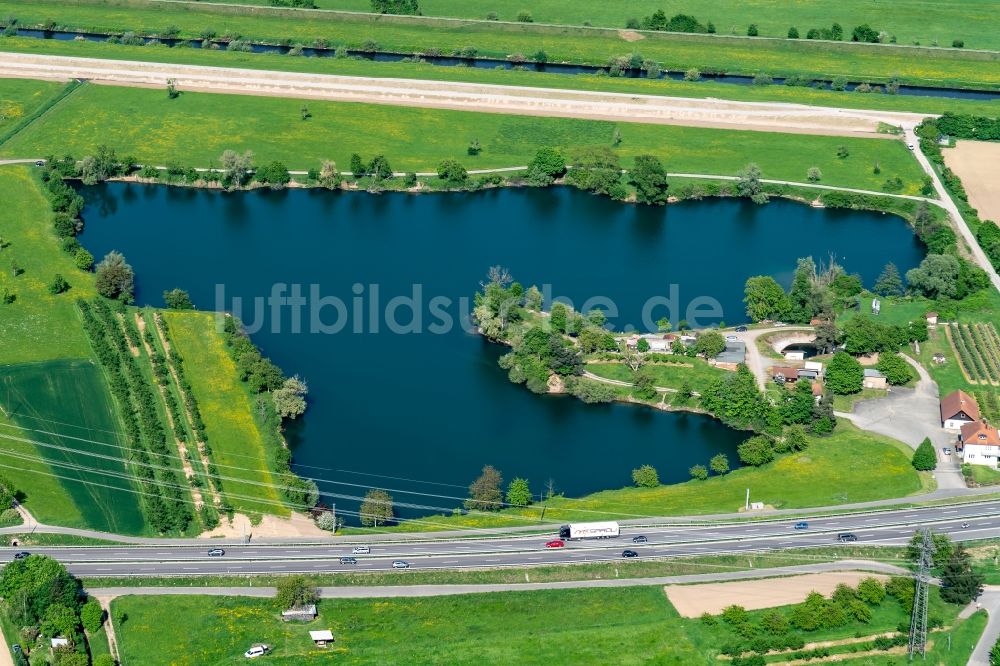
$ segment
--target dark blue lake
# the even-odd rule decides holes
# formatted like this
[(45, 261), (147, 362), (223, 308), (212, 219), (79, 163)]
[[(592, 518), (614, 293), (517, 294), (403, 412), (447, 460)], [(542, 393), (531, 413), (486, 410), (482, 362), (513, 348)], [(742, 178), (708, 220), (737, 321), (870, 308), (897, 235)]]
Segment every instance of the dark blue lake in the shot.
[[(577, 306), (615, 304), (608, 320), (618, 329), (651, 322), (669, 313), (673, 320), (743, 323), (742, 285), (750, 275), (771, 274), (787, 285), (798, 256), (830, 256), (871, 285), (886, 262), (892, 261), (903, 271), (916, 265), (925, 253), (902, 218), (874, 213), (822, 210), (779, 199), (761, 207), (742, 200), (708, 200), (656, 208), (628, 205), (566, 189), (522, 189), (431, 195), (341, 193), (312, 190), (235, 193), (115, 183), (82, 189), (88, 203), (82, 242), (99, 258), (112, 249), (121, 250), (137, 271), (137, 303), (162, 305), (162, 291), (176, 287), (188, 290), (199, 309), (237, 310), (259, 347), (289, 374), (300, 374), (310, 385), (310, 411), (288, 433), (300, 473), (325, 479), (320, 490), (345, 495), (363, 495), (358, 485), (389, 488), (397, 501), (432, 508), (400, 510), (403, 516), (457, 508), (483, 464), (494, 464), (507, 478), (526, 477), (537, 494), (551, 477), (557, 490), (573, 496), (629, 484), (631, 468), (652, 463), (665, 483), (685, 480), (690, 466), (725, 451), (735, 463), (735, 448), (745, 436), (703, 416), (659, 412), (628, 405), (586, 405), (568, 397), (539, 397), (509, 382), (495, 360), (505, 351), (466, 331), (461, 322), (489, 265), (504, 264), (523, 285), (548, 284), (551, 296), (567, 298)], [(351, 502), (337, 499), (338, 510), (355, 510)], [(291, 303), (271, 298), (292, 296)]]

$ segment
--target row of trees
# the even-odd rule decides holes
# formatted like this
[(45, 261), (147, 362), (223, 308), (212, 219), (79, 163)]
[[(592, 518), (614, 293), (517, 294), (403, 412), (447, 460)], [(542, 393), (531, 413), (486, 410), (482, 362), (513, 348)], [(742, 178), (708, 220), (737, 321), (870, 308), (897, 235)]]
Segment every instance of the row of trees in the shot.
[(93, 348), (108, 377), (111, 390), (122, 409), (120, 411), (134, 471), (143, 492), (143, 504), (148, 521), (155, 530), (162, 533), (185, 531), (192, 518), (181, 489), (184, 485), (173, 470), (166, 440), (166, 434), (156, 406), (157, 401), (147, 379), (132, 354), (129, 342), (117, 316), (103, 299), (90, 301), (78, 300), (77, 304), (82, 316), (84, 327)]

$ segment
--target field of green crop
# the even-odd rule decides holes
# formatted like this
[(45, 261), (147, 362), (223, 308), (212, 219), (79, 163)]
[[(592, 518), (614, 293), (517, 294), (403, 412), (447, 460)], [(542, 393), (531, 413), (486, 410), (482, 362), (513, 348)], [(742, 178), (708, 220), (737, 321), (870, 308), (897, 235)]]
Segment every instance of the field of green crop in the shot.
[(38, 81), (23, 79), (8, 79), (0, 82), (0, 138), (27, 116), (29, 116), (62, 87), (60, 83)]
[(368, 77), (373, 78), (406, 78), (534, 87), (587, 90), (698, 98), (707, 97), (760, 102), (781, 102), (833, 107), (901, 111), (932, 114), (950, 112), (987, 116), (1000, 115), (1000, 100), (992, 101), (909, 95), (866, 94), (825, 90), (802, 86), (770, 85), (747, 86), (712, 82), (704, 79), (696, 82), (668, 79), (652, 80), (589, 75), (566, 75), (540, 72), (464, 67), (437, 66), (421, 62), (380, 62), (351, 58), (324, 58), (166, 47), (157, 45), (130, 46), (91, 42), (44, 40), (28, 38), (6, 38), (0, 42), (0, 50), (24, 53), (128, 60)]
[[(424, 16), (484, 19), (493, 13), (499, 21), (516, 21), (520, 12), (529, 11), (534, 22), (544, 23), (624, 28), (630, 18), (641, 19), (662, 8), (669, 16), (680, 13), (693, 15), (703, 23), (713, 22), (719, 34), (745, 35), (750, 24), (756, 24), (762, 37), (786, 37), (789, 27), (796, 26), (804, 39), (809, 28), (827, 27), (838, 21), (849, 35), (854, 26), (867, 23), (875, 29), (896, 37), (899, 44), (923, 43), (950, 46), (954, 39), (964, 39), (966, 48), (1000, 48), (1000, 39), (990, 24), (998, 9), (996, 0), (966, 0), (962, 2), (930, 3), (923, 0), (903, 0), (891, 3), (875, 3), (864, 0), (846, 0), (835, 4), (799, 1), (778, 3), (771, 0), (680, 0), (668, 3), (661, 0), (633, 0), (628, 3), (611, 3), (600, 0), (531, 0), (488, 0), (473, 3), (466, 0), (420, 0), (419, 6)], [(316, 6), (320, 9), (371, 12), (371, 0), (315, 0)], [(267, 6), (271, 0), (200, 0), (204, 2), (220, 2)]]
[[(117, 417), (102, 370), (90, 360), (59, 361), (0, 367), (0, 398), (10, 421), (28, 430), (0, 426), (0, 436), (14, 436), (41, 442), (39, 446), (5, 438), (0, 441), (0, 464), (7, 467), (5, 471), (26, 494), (25, 505), (39, 521), (60, 524), (73, 524), (120, 534), (138, 534), (143, 532), (145, 523), (136, 491), (124, 462)], [(62, 498), (40, 461), (24, 460), (25, 456), (42, 458), (72, 501), (56, 503)], [(77, 512), (81, 520), (66, 519)]]
[[(385, 154), (396, 171), (433, 171), (443, 159), (458, 159), (471, 169), (526, 165), (542, 145), (569, 151), (583, 146), (611, 146), (616, 124), (610, 122), (328, 102), (308, 102), (312, 118), (301, 120), (302, 100), (195, 93), (185, 93), (173, 101), (161, 90), (86, 85), (0, 148), (0, 156), (18, 156), (66, 152), (82, 157), (104, 143), (147, 164), (177, 163), (202, 167), (216, 165), (224, 149), (253, 150), (259, 164), (281, 159), (291, 169), (317, 168), (323, 159), (332, 159), (345, 170), (354, 151), (369, 159), (375, 154)], [(672, 172), (731, 175), (750, 161), (758, 164), (767, 178), (804, 181), (808, 167), (820, 166), (824, 184), (879, 190), (887, 178), (900, 176), (908, 194), (919, 191), (921, 170), (901, 141), (811, 136), (807, 142), (797, 135), (636, 124), (618, 124), (623, 142), (617, 148), (627, 165), (636, 154), (655, 153)], [(482, 153), (470, 158), (466, 149), (473, 138), (481, 141)], [(850, 156), (843, 160), (836, 156), (839, 145), (848, 146)], [(875, 161), (881, 165), (881, 175), (872, 173)]]
[(504, 58), (512, 54), (531, 55), (542, 49), (552, 62), (562, 61), (603, 64), (611, 57), (637, 52), (671, 70), (697, 69), (735, 73), (805, 74), (829, 79), (841, 75), (855, 79), (884, 81), (895, 75), (903, 81), (943, 86), (1000, 87), (1000, 68), (994, 66), (1000, 54), (952, 49), (934, 49), (806, 40), (751, 40), (723, 36), (647, 33), (641, 41), (615, 30), (481, 22), (439, 21), (203, 4), (158, 3), (147, 0), (109, 0), (99, 3), (76, 0), (4, 0), (0, 2), (0, 16), (15, 16), (23, 25), (52, 25), (69, 29), (105, 31), (141, 31), (157, 35), (172, 27), (181, 37), (198, 37), (207, 29), (219, 35), (238, 35), (255, 40), (310, 44), (319, 39), (357, 49), (372, 41), (383, 51), (424, 52), (436, 49), (444, 53), (472, 47), (479, 55)]

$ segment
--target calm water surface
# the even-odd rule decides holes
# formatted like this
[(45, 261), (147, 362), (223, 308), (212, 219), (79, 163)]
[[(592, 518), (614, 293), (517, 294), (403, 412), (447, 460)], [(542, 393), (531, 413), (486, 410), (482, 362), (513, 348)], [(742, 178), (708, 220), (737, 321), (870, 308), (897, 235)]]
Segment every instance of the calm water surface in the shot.
[[(659, 208), (630, 206), (566, 189), (512, 190), (425, 196), (304, 191), (233, 193), (114, 183), (83, 189), (88, 205), (82, 242), (98, 257), (113, 249), (122, 251), (138, 273), (137, 303), (162, 305), (161, 292), (176, 287), (188, 290), (199, 309), (235, 309), (242, 298), (242, 320), (254, 327), (253, 340), (289, 374), (301, 374), (310, 385), (310, 412), (289, 431), (298, 472), (323, 479), (319, 487), (330, 494), (359, 495), (369, 486), (392, 488), (396, 501), (425, 506), (401, 510), (403, 516), (456, 507), (484, 463), (496, 465), (507, 478), (526, 476), (537, 493), (549, 479), (570, 497), (629, 484), (631, 468), (652, 463), (666, 482), (685, 480), (688, 468), (724, 451), (735, 464), (735, 447), (746, 436), (704, 416), (662, 413), (627, 405), (589, 406), (569, 398), (536, 396), (510, 383), (495, 361), (505, 350), (465, 331), (458, 321), (490, 264), (503, 264), (522, 284), (551, 284), (551, 294), (579, 305), (597, 296), (615, 304), (614, 327), (642, 326), (644, 305), (652, 298), (675, 302), (672, 319), (693, 318), (685, 309), (694, 299), (715, 299), (722, 312), (702, 322), (743, 323), (742, 288), (747, 276), (769, 273), (787, 285), (798, 256), (825, 258), (831, 254), (871, 285), (886, 262), (893, 261), (903, 271), (918, 264), (924, 252), (903, 220), (882, 214), (819, 210), (779, 199), (763, 207), (736, 200), (710, 200)], [(296, 284), (305, 302), (296, 318), (294, 308), (253, 307), (272, 292), (288, 295)], [(394, 320), (424, 332), (393, 333), (383, 312), (395, 297), (416, 297), (423, 307), (397, 306)], [(317, 316), (328, 332), (315, 332), (309, 307), (325, 303)], [(353, 501), (337, 498), (338, 510), (355, 510)], [(662, 304), (648, 314), (653, 321), (667, 313)], [(457, 323), (444, 333), (446, 315)]]

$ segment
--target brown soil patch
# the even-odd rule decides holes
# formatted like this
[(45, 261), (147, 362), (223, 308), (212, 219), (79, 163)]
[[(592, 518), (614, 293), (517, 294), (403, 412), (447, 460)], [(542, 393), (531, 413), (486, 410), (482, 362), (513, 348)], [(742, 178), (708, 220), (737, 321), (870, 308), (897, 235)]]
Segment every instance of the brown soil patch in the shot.
[(956, 142), (955, 148), (943, 150), (946, 164), (960, 177), (969, 197), (969, 203), (978, 210), (980, 218), (1000, 223), (1000, 142), (990, 142), (961, 140)]
[(232, 522), (222, 516), (222, 524), (213, 530), (202, 533), (198, 538), (207, 538), (222, 537), (229, 538), (256, 537), (279, 538), (304, 537), (332, 537), (331, 533), (320, 529), (308, 515), (293, 512), (289, 518), (282, 518), (271, 515), (264, 515), (259, 524), (254, 525), (246, 515), (235, 513)]
[(687, 617), (697, 617), (704, 613), (718, 614), (729, 605), (738, 604), (749, 610), (768, 608), (798, 603), (805, 600), (809, 593), (816, 591), (828, 597), (840, 583), (855, 586), (862, 580), (869, 577), (886, 580), (888, 576), (863, 572), (829, 572), (777, 578), (692, 585), (669, 585), (664, 588), (667, 597), (681, 615)]
[(635, 31), (631, 30), (619, 30), (618, 33), (619, 37), (628, 42), (632, 42), (639, 41), (645, 39), (645, 36)]

